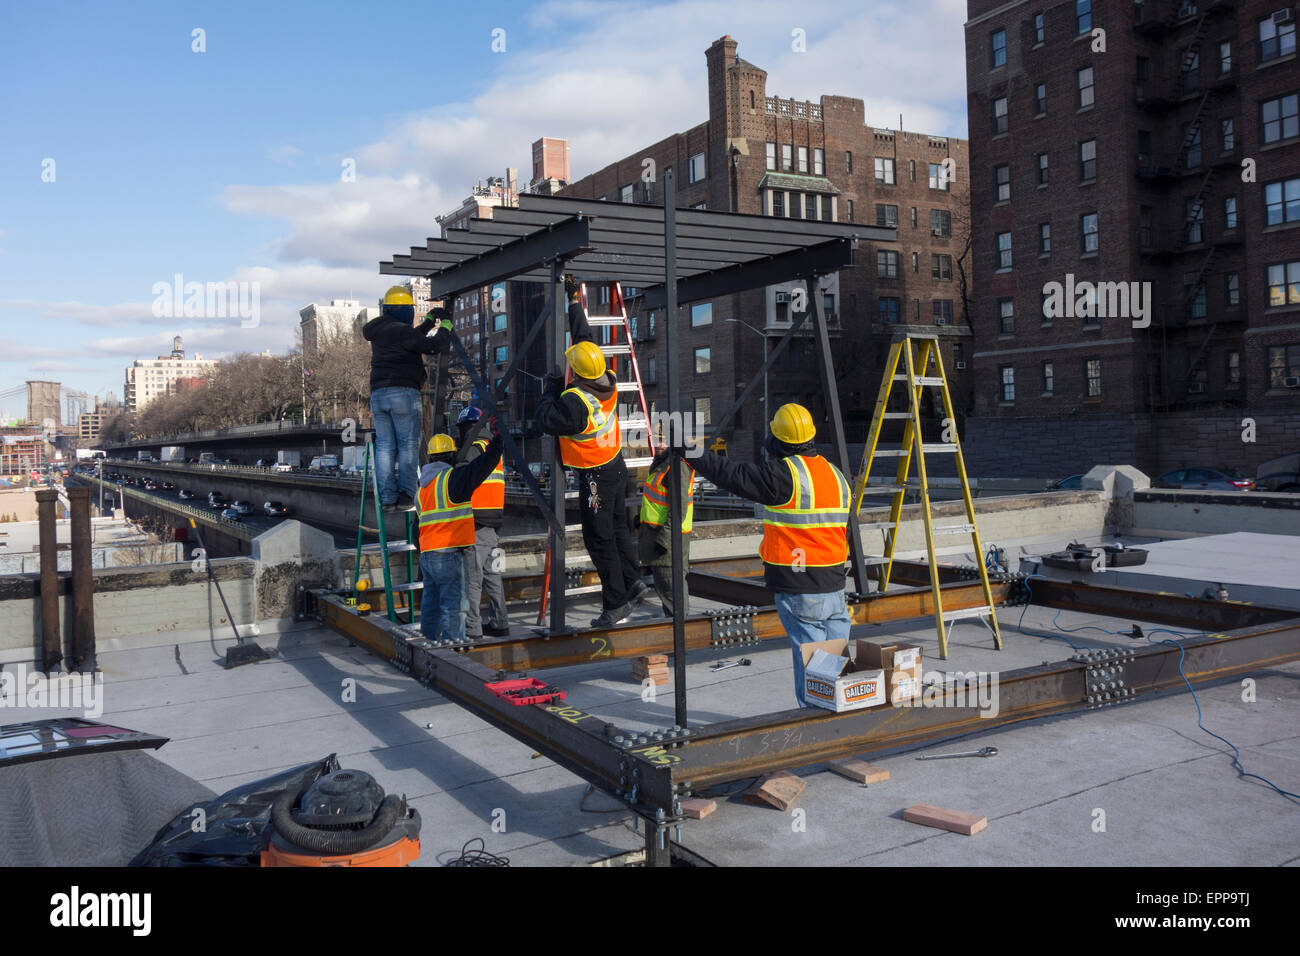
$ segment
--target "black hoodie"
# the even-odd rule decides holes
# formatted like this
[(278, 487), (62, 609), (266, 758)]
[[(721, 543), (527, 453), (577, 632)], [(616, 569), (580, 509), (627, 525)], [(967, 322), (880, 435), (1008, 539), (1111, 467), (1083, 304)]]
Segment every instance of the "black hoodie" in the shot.
[(449, 345), (449, 333), (441, 329), (431, 336), (436, 324), (430, 319), (417, 326), (412, 326), (413, 306), (384, 306), (381, 316), (366, 323), (362, 330), (364, 338), (372, 344), (370, 384), (371, 393), (380, 388), (393, 387), (422, 388), (426, 378), (423, 355), (443, 351)]
[[(761, 464), (737, 463), (706, 450), (697, 458), (687, 459), (698, 474), (739, 496), (770, 506), (777, 506), (789, 501), (795, 490), (789, 467), (784, 459), (792, 455), (816, 456), (817, 452), (813, 443), (795, 446), (784, 443), (769, 434), (764, 446), (769, 453), (769, 460)], [(784, 593), (826, 593), (843, 590), (845, 583), (845, 566), (827, 567), (807, 567), (800, 571), (764, 562), (765, 583), (770, 591)]]

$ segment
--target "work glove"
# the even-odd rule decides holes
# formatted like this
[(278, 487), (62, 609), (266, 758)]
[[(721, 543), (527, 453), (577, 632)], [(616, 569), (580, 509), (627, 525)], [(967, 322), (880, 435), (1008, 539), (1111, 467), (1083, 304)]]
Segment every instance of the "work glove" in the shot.
[(666, 468), (669, 462), (673, 457), (673, 449), (665, 449), (657, 453), (651, 462), (648, 474), (654, 474)]
[(577, 279), (571, 275), (566, 274), (563, 279), (567, 299), (571, 302), (576, 302), (580, 300), (581, 294), (581, 286)]
[(433, 321), (437, 322), (444, 321), (450, 322), (451, 314), (450, 310), (442, 306), (438, 306), (430, 309), (426, 316), (426, 321)]
[(497, 416), (494, 415), (489, 417), (488, 424), (493, 440), (501, 440), (501, 433)]

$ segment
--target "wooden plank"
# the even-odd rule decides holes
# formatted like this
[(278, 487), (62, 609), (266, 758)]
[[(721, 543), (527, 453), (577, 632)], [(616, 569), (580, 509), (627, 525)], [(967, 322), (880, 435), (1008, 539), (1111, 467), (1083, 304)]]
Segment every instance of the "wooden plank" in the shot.
[(702, 819), (715, 811), (717, 805), (715, 800), (700, 798), (687, 798), (680, 801), (683, 814), (690, 819)]
[(987, 825), (987, 817), (976, 814), (958, 811), (926, 804), (918, 804), (904, 810), (904, 819), (909, 822), (942, 829), (965, 835), (972, 835), (984, 829)]
[(890, 771), (876, 766), (868, 762), (853, 758), (839, 759), (828, 764), (828, 769), (837, 774), (859, 783), (869, 785), (883, 782), (890, 779)]
[(808, 784), (803, 779), (787, 771), (780, 771), (761, 778), (740, 796), (747, 802), (772, 806), (780, 810), (786, 810), (793, 806)]

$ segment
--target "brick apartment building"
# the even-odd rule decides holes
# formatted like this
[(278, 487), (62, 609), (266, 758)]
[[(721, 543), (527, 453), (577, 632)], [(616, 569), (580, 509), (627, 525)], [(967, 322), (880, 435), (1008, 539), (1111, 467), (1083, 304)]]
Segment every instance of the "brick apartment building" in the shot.
[[(1186, 464), (1237, 467), (1252, 472), (1259, 462), (1300, 447), (1300, 172), (1294, 9), (1276, 0), (1072, 0), (1065, 2), (970, 0), (966, 28), (975, 290), (972, 307), (975, 408), (966, 432), (967, 455), (976, 474), (1068, 475), (1101, 462), (1130, 462), (1155, 475)], [(1151, 283), (1150, 327), (1136, 329), (1130, 316), (1047, 313), (1043, 297), (1049, 283), (1081, 282)], [(1243, 441), (1243, 418), (1255, 420), (1255, 443)]]
[[(894, 333), (910, 325), (941, 336), (958, 412), (968, 409), (970, 336), (962, 292), (969, 219), (967, 143), (960, 140), (868, 127), (862, 98), (823, 95), (817, 103), (770, 96), (766, 71), (736, 56), (737, 41), (726, 35), (706, 50), (709, 114), (707, 121), (636, 151), (560, 190), (561, 196), (662, 204), (662, 171), (676, 170), (678, 206), (760, 215), (898, 225), (898, 245), (860, 244), (853, 266), (819, 280), (836, 353), (841, 399), (851, 442), (865, 437), (879, 384), (879, 369)], [(716, 421), (729, 409), (790, 323), (790, 294), (794, 283), (683, 305), (677, 315), (682, 399), (706, 421)], [(769, 375), (770, 406), (798, 400), (824, 415), (811, 335), (806, 333)], [(657, 402), (666, 383), (659, 350), (662, 315), (636, 316), (639, 358), (651, 401)], [(740, 457), (753, 455), (770, 419), (757, 399), (740, 411), (731, 450)], [(643, 179), (647, 159), (653, 162), (654, 180)]]

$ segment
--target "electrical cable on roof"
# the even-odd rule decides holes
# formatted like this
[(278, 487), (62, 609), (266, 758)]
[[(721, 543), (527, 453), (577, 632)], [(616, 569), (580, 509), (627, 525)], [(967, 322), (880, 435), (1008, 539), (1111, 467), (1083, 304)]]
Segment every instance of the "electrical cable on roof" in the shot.
[[(494, 854), (486, 850), (484, 840), (480, 837), (470, 839), (465, 843), (459, 856), (444, 864), (448, 867), (509, 867), (509, 861), (507, 857)], [(478, 849), (470, 850), (470, 846), (476, 842), (480, 845)]]

